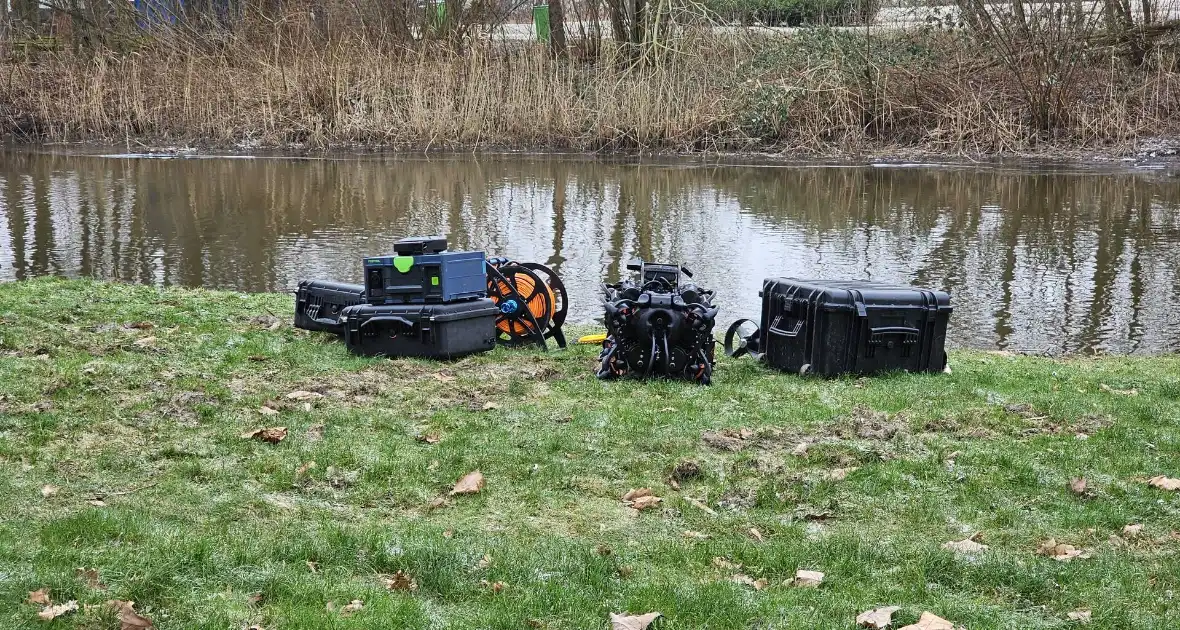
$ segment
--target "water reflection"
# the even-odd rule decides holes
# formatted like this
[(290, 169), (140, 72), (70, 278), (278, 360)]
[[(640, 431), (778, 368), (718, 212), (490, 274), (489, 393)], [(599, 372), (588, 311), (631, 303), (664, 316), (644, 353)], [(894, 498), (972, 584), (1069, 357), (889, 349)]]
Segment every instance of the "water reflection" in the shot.
[(540, 157), (306, 160), (128, 159), (11, 153), (0, 157), (0, 280), (52, 274), (256, 291), (289, 290), (303, 277), (357, 279), (362, 255), (388, 251), (393, 241), (408, 234), (445, 233), (455, 248), (473, 248), (549, 263), (560, 272), (571, 290), (575, 321), (598, 316), (598, 281), (619, 276), (632, 256), (687, 262), (702, 283), (719, 289), (724, 321), (755, 314), (761, 277), (775, 275), (857, 278), (925, 285), (950, 290), (956, 305), (951, 334), (957, 345), (1055, 352), (1100, 349), (1117, 353), (1180, 349), (1180, 181), (1168, 174), (1028, 171), (996, 168), (791, 168), (660, 163), (643, 165)]

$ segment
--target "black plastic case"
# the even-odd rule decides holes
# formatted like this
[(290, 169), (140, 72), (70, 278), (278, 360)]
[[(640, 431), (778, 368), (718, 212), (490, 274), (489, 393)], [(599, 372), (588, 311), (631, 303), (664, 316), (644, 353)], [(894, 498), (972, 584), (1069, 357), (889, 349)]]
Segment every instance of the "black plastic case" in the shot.
[(948, 323), (952, 310), (949, 294), (941, 291), (855, 281), (805, 280), (789, 278), (764, 279), (759, 346), (769, 366), (787, 371), (832, 376), (848, 373), (867, 374), (896, 370), (915, 372), (941, 372), (946, 365), (945, 343)]
[(495, 321), (499, 310), (491, 300), (485, 298), (448, 304), (358, 305), (345, 309), (341, 318), (345, 330), (344, 340), (349, 350), (356, 354), (374, 356), (450, 359), (493, 349), (496, 343)]
[(365, 302), (365, 286), (327, 281), (304, 280), (299, 284), (296, 294), (296, 305), (294, 327), (306, 330), (328, 332), (340, 335), (344, 332), (343, 326), (339, 321), (340, 312), (345, 308)]

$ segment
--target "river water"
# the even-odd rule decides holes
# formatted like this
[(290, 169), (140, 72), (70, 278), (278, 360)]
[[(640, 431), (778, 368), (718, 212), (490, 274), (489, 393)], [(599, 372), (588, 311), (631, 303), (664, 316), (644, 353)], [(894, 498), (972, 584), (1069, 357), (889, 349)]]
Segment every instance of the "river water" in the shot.
[(0, 281), (54, 275), (257, 292), (291, 290), (305, 277), (359, 282), (362, 256), (389, 252), (394, 240), (409, 235), (446, 234), (453, 249), (474, 249), (552, 265), (570, 288), (571, 321), (588, 322), (600, 315), (599, 282), (620, 277), (630, 257), (685, 262), (700, 284), (719, 290), (720, 323), (758, 315), (758, 291), (764, 276), (862, 279), (950, 290), (955, 310), (951, 323), (951, 345), (1056, 354), (1081, 352), (1150, 353), (1180, 350), (1180, 179), (1175, 171), (944, 165), (784, 166), (703, 164), (699, 162), (617, 162), (548, 156), (281, 158), (160, 158), (0, 152)]

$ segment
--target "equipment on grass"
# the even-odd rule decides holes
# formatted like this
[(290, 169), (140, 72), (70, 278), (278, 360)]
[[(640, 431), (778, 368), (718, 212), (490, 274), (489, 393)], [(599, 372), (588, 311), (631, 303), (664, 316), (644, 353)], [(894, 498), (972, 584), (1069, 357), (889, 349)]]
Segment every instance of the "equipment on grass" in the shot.
[(641, 279), (638, 284), (630, 279), (604, 286), (607, 335), (604, 341), (598, 378), (609, 379), (626, 376), (643, 378), (661, 376), (693, 380), (701, 384), (710, 384), (713, 370), (715, 342), (712, 333), (719, 308), (712, 305), (713, 291), (703, 289), (680, 278), (692, 279), (692, 273), (683, 266), (648, 263), (636, 260), (628, 264), (626, 269), (638, 272)]
[(452, 359), (476, 353), (490, 351), (495, 347), (494, 323), (498, 310), (491, 300), (485, 298), (442, 304), (357, 305), (346, 308), (342, 313), (340, 320), (344, 328), (344, 340), (347, 348), (355, 354), (367, 356), (406, 357), (418, 357), (440, 359)]
[(462, 252), (446, 252), (447, 242), (445, 238), (436, 236), (408, 238), (397, 241), (394, 246), (395, 255), (364, 258), (366, 301), (370, 304), (447, 303), (485, 297), (486, 291), (485, 257), (483, 252), (474, 251)]
[(330, 332), (339, 335), (345, 331), (339, 321), (340, 313), (345, 307), (365, 303), (365, 286), (326, 281), (304, 280), (299, 283), (296, 295), (296, 304), (294, 326), (303, 330)]
[(725, 337), (725, 351), (730, 356), (737, 357), (748, 354), (778, 369), (795, 373), (834, 376), (848, 373), (869, 374), (892, 370), (905, 370), (913, 372), (941, 372), (946, 366), (945, 340), (948, 322), (953, 310), (948, 292), (856, 281), (804, 280), (789, 278), (766, 278), (761, 292), (762, 308), (760, 327), (742, 318), (731, 325)]
[(559, 348), (566, 348), (566, 340), (561, 328), (566, 318), (569, 300), (564, 285), (553, 270), (538, 263), (518, 262), (505, 258), (488, 258), (487, 263), (487, 294), (500, 310), (495, 322), (497, 339), (503, 344), (512, 346), (533, 343), (547, 349), (546, 339), (553, 339)]

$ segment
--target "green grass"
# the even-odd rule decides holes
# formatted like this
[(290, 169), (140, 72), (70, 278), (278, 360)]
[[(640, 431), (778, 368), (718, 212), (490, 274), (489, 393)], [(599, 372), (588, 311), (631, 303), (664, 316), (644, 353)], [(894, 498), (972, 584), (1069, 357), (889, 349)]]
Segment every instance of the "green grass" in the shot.
[[(973, 630), (1074, 627), (1066, 612), (1092, 608), (1094, 628), (1179, 628), (1180, 495), (1147, 487), (1146, 477), (1180, 474), (1180, 361), (1179, 357), (1043, 359), (972, 352), (951, 353), (953, 374), (830, 380), (804, 379), (764, 369), (750, 360), (719, 360), (712, 388), (676, 382), (598, 382), (593, 376), (594, 346), (559, 351), (505, 350), (452, 363), (355, 358), (333, 337), (291, 329), (292, 298), (48, 280), (0, 285), (0, 628), (117, 628), (113, 613), (99, 606), (43, 623), (27, 592), (48, 586), (55, 602), (125, 599), (164, 629), (417, 628), (607, 628), (609, 612), (663, 612), (655, 628), (853, 628), (856, 614), (880, 605), (899, 604), (901, 626), (928, 610)], [(462, 475), (477, 468), (487, 476), (486, 490), (430, 508)], [(1049, 537), (1087, 549), (1093, 557), (1062, 563), (1035, 554), (1038, 543)], [(635, 514), (619, 500), (629, 489), (650, 486), (664, 503)], [(704, 432), (748, 429), (741, 451), (718, 450), (701, 439)], [(978, 533), (991, 549), (975, 557), (957, 556), (939, 546)], [(289, 436), (277, 446), (240, 437), (245, 431), (272, 425), (288, 426)], [(378, 577), (403, 570), (416, 580), (415, 592), (387, 592)], [(825, 572), (818, 590), (782, 586), (800, 568)], [(717, 557), (742, 565), (740, 572), (771, 584), (761, 591), (728, 580), (738, 570), (718, 568)], [(684, 459), (698, 463), (702, 474), (671, 488), (669, 474)], [(309, 410), (284, 398), (294, 389), (322, 393)], [(97, 568), (105, 589), (90, 588), (75, 572), (78, 567)], [(348, 618), (325, 608), (363, 599), (365, 609)], [(1136, 540), (1110, 540), (1129, 522), (1146, 525)], [(1086, 476), (1094, 497), (1074, 496), (1067, 483)], [(827, 478), (829, 470), (854, 467), (842, 482)], [(274, 418), (257, 411), (270, 400), (282, 412)], [(803, 441), (811, 443), (806, 458), (790, 454)], [(685, 499), (691, 496), (716, 511), (710, 515)], [(42, 497), (45, 484), (61, 487), (56, 496)], [(295, 471), (309, 460), (317, 465), (301, 477)], [(417, 439), (438, 432), (437, 445)]]

